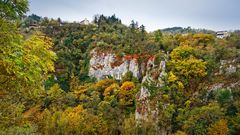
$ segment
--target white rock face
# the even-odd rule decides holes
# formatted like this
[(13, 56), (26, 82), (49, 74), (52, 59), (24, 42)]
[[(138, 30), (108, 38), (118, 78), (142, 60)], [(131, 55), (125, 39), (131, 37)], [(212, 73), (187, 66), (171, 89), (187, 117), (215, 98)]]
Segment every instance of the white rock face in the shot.
[[(137, 108), (135, 114), (135, 118), (138, 120), (147, 120), (149, 115), (151, 115), (153, 119), (154, 118), (155, 118), (156, 115), (157, 117), (158, 111), (157, 107), (152, 109), (150, 108), (149, 101), (148, 97), (150, 96), (150, 92), (149, 91), (146, 87), (142, 86), (140, 90), (139, 96), (137, 99)], [(162, 87), (164, 84), (164, 82), (162, 80), (162, 79), (166, 74), (165, 69), (166, 71), (166, 63), (165, 61), (161, 61), (159, 65), (160, 66), (158, 66), (154, 64), (154, 60), (149, 60), (147, 64), (147, 67), (146, 76), (143, 77), (142, 82), (143, 83), (148, 83), (148, 84), (152, 82), (156, 82), (157, 81), (157, 85), (158, 87)], [(160, 70), (160, 72), (158, 75), (158, 76), (157, 80), (153, 80), (155, 79), (152, 77), (152, 73), (156, 73), (159, 72)], [(156, 119), (155, 119), (156, 121), (158, 120)]]
[[(94, 51), (93, 50), (91, 54), (92, 56), (90, 60), (89, 76), (97, 78), (97, 80), (100, 80), (106, 78), (107, 76), (111, 76), (119, 80), (121, 80), (125, 73), (129, 71), (131, 71), (132, 72), (134, 77), (139, 78), (144, 74), (149, 78), (154, 71), (155, 73), (155, 70), (161, 71), (158, 78), (160, 81), (161, 79), (165, 73), (166, 63), (166, 62), (161, 60), (160, 65), (154, 65), (154, 61), (152, 58), (150, 59), (145, 63), (138, 64), (136, 59), (132, 58), (127, 58), (125, 57), (118, 59), (115, 54), (109, 53), (98, 53)], [(158, 67), (157, 69), (155, 68)]]
[(223, 88), (224, 84), (225, 83), (218, 83), (214, 85), (210, 88), (209, 92), (210, 91), (215, 91), (219, 89)]
[(227, 74), (231, 74), (236, 72), (237, 71), (237, 67), (232, 65), (228, 65), (230, 66), (225, 69), (226, 73)]
[(137, 110), (136, 108), (135, 116), (136, 120), (147, 120), (147, 117), (150, 111), (149, 101), (148, 98), (150, 95), (150, 94), (147, 88), (146, 88), (142, 86), (140, 90), (140, 95), (138, 99), (137, 97)]
[[(119, 80), (121, 80), (123, 76), (126, 72), (130, 71), (132, 72), (134, 77), (140, 78), (140, 74), (138, 64), (135, 59), (128, 60), (124, 58), (120, 59), (120, 60), (115, 58), (117, 57), (114, 54), (108, 53), (97, 54), (96, 52), (93, 52), (90, 61), (89, 76), (97, 78), (97, 80), (100, 80), (106, 78), (107, 76), (111, 76)], [(113, 64), (117, 62), (121, 63), (117, 65), (115, 65)]]
[[(134, 77), (140, 78), (140, 73), (138, 65), (135, 60), (130, 60), (129, 65), (129, 69), (128, 70), (132, 72)], [(128, 60), (123, 60), (126, 61)]]
[(236, 72), (238, 72), (236, 71), (240, 68), (238, 67), (239, 65), (239, 61), (238, 63), (237, 59), (232, 59), (234, 60), (220, 60), (220, 64), (219, 73), (217, 73), (221, 75), (222, 74), (232, 74)]

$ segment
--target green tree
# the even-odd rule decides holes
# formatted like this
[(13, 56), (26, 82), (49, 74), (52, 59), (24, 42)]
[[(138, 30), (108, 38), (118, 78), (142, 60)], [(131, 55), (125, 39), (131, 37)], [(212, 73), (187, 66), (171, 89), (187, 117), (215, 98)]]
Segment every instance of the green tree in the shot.
[(161, 31), (162, 30), (158, 30), (154, 32), (154, 39), (155, 41), (160, 43), (162, 39), (163, 35)]
[(184, 131), (189, 134), (200, 134), (204, 135), (207, 134), (209, 125), (213, 124), (218, 121), (222, 119), (224, 115), (224, 113), (221, 109), (219, 105), (215, 103), (211, 103), (205, 106), (193, 108), (192, 110), (188, 110), (188, 109), (179, 111), (181, 112), (179, 116), (178, 115), (178, 120), (183, 123), (183, 125), (182, 127)]
[(28, 10), (28, 0), (1, 0), (0, 3), (0, 17), (1, 19), (5, 19), (9, 20), (7, 19), (13, 20), (18, 18), (24, 15)]
[[(0, 89), (1, 96), (0, 97), (1, 101), (0, 105), (2, 109), (0, 115), (0, 130), (5, 131), (9, 128), (19, 128), (19, 133), (21, 129), (28, 131), (22, 127), (23, 113), (25, 111), (36, 103), (41, 102), (40, 97), (44, 94), (43, 83), (47, 76), (49, 72), (54, 71), (54, 61), (56, 57), (55, 53), (51, 49), (53, 44), (49, 38), (41, 34), (36, 34), (30, 37), (25, 40), (19, 32), (17, 28), (16, 19), (22, 16), (27, 10), (27, 1), (23, 0), (15, 1), (9, 0), (5, 0), (0, 3), (1, 8), (0, 29), (1, 29), (0, 34), (0, 64), (0, 78), (1, 82)], [(29, 126), (29, 133), (32, 128), (33, 127)]]

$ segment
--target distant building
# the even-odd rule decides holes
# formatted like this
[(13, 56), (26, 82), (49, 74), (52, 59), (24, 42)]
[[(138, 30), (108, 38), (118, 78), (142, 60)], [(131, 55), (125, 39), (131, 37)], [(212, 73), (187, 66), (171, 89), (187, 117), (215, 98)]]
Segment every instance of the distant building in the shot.
[(85, 18), (84, 20), (80, 22), (80, 24), (89, 25), (90, 23), (90, 21)]
[(230, 34), (226, 31), (219, 31), (217, 32), (216, 33), (216, 37), (222, 39), (228, 37)]
[(63, 26), (67, 24), (65, 22), (61, 22), (60, 21), (59, 26)]
[(27, 27), (31, 30), (36, 29), (39, 29), (41, 27), (37, 24), (31, 24)]

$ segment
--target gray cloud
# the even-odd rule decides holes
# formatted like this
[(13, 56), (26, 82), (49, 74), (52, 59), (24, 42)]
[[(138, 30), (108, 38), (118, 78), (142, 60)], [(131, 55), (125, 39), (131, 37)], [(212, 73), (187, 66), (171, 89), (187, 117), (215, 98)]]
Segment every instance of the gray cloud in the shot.
[(33, 13), (37, 14), (41, 16), (45, 16), (55, 18), (60, 17), (64, 20), (73, 21), (79, 21), (85, 18), (92, 19), (93, 15), (98, 14), (110, 15), (115, 14), (122, 19), (123, 23), (128, 24), (133, 19), (139, 22), (139, 24), (144, 24), (148, 30), (152, 31), (161, 28), (176, 26), (180, 26), (185, 27), (190, 26), (196, 28), (206, 28), (216, 30), (231, 30), (240, 28), (240, 15), (238, 12), (238, 7), (240, 4), (240, 0), (30, 0), (30, 10), (29, 14)]

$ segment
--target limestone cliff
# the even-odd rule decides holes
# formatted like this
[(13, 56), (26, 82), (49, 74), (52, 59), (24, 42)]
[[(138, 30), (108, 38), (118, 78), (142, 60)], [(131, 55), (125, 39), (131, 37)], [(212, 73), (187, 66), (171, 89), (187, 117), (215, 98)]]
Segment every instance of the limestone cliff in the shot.
[(121, 80), (123, 76), (126, 72), (130, 71), (132, 72), (134, 77), (140, 78), (141, 74), (140, 76), (139, 66), (136, 59), (134, 58), (129, 58), (125, 57), (121, 58), (117, 58), (115, 54), (111, 53), (102, 53), (92, 52), (92, 56), (90, 60), (89, 76), (94, 77), (98, 80), (106, 78), (107, 76), (111, 76), (117, 79), (117, 80)]
[(89, 76), (94, 77), (98, 80), (104, 79), (105, 78), (109, 76), (113, 77), (118, 80), (121, 80), (125, 73), (129, 71), (131, 71), (132, 72), (134, 77), (138, 78), (138, 79), (146, 77), (149, 79), (157, 79), (160, 81), (165, 72), (166, 63), (165, 60), (163, 60), (159, 62), (160, 64), (155, 66), (154, 61), (154, 56), (149, 56), (139, 62), (139, 60), (141, 56), (135, 55), (125, 55), (122, 57), (117, 57), (114, 53), (108, 52), (100, 52), (92, 51), (91, 55), (89, 71)]
[[(141, 61), (140, 63), (139, 60), (141, 56), (133, 55), (126, 55), (122, 57), (117, 57), (114, 53), (106, 52), (98, 52), (92, 51), (91, 55), (89, 72), (89, 76), (94, 77), (98, 80), (104, 79), (105, 78), (109, 76), (113, 77), (118, 80), (121, 80), (125, 73), (129, 71), (133, 72), (133, 76), (139, 79), (141, 78), (142, 83), (146, 83), (154, 81), (155, 82), (161, 87), (163, 84), (162, 77), (164, 77), (166, 68), (166, 61), (162, 60), (158, 62), (160, 64), (155, 64), (154, 60), (155, 60), (154, 56), (149, 56), (144, 58), (146, 59)], [(136, 98), (137, 102), (136, 117), (136, 119), (145, 119), (150, 111), (150, 113), (155, 110), (150, 110), (148, 98), (150, 96), (150, 92), (149, 91), (146, 87), (142, 86)]]

